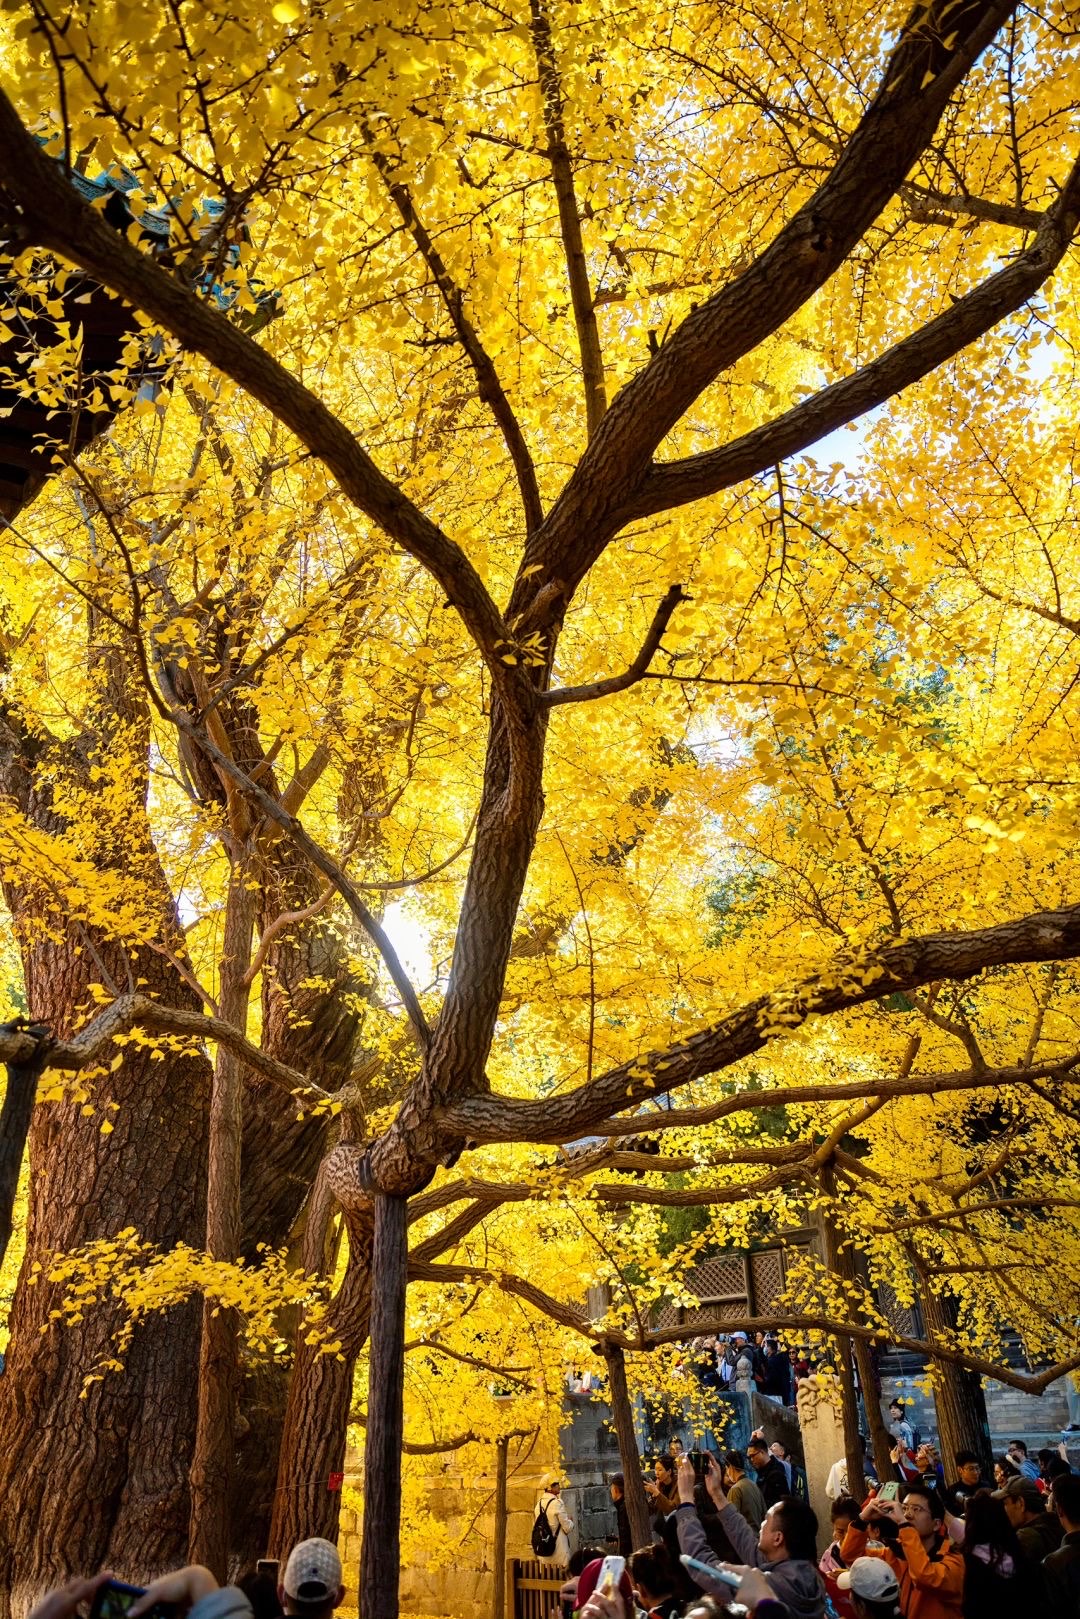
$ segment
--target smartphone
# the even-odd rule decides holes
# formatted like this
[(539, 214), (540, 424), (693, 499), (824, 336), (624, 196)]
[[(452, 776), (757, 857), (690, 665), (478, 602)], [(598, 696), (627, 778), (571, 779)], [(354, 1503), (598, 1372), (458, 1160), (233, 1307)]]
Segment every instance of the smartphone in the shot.
[(277, 1585), (279, 1581), (280, 1560), (261, 1559), (256, 1562), (256, 1571), (258, 1575), (268, 1577)]
[[(145, 1588), (137, 1587), (116, 1581), (108, 1581), (99, 1588), (95, 1595), (90, 1611), (90, 1619), (125, 1619), (137, 1600), (145, 1594)], [(148, 1612), (148, 1619), (165, 1619), (173, 1613), (169, 1605), (157, 1603)]]
[(898, 1499), (900, 1486), (896, 1481), (886, 1483), (881, 1486), (877, 1494), (876, 1499), (880, 1501), (895, 1501)]
[(736, 1590), (741, 1583), (741, 1577), (721, 1568), (705, 1563), (686, 1554), (681, 1554), (680, 1559), (681, 1563), (692, 1572), (705, 1576), (714, 1581), (725, 1584)]
[(610, 1598), (615, 1595), (626, 1566), (625, 1558), (618, 1555), (609, 1555), (604, 1558), (597, 1580), (596, 1590), (605, 1597)]

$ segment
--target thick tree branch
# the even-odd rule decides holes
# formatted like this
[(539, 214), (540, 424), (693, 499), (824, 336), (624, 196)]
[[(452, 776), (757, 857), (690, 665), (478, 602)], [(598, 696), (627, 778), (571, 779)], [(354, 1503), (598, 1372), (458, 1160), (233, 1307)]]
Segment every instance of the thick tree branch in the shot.
[[(946, 1361), (1031, 1394), (1041, 1394), (1051, 1384), (1072, 1371), (1080, 1370), (1080, 1354), (1055, 1364), (1036, 1374), (1023, 1374), (1008, 1366), (936, 1341), (897, 1335), (889, 1328), (876, 1328), (807, 1313), (793, 1313), (749, 1319), (740, 1323), (742, 1329), (752, 1334), (759, 1330), (780, 1332), (817, 1331), (833, 1336), (847, 1336), (901, 1349), (929, 1361), (936, 1359)], [(651, 1332), (649, 1346), (678, 1341), (686, 1336), (686, 1326)], [(712, 1323), (694, 1321), (694, 1334), (728, 1331), (732, 1323), (721, 1320)]]
[[(1010, 1367), (936, 1341), (895, 1335), (890, 1328), (840, 1320), (817, 1312), (792, 1312), (740, 1319), (740, 1327), (747, 1332), (818, 1332), (831, 1336), (846, 1336), (897, 1347), (930, 1361), (936, 1359), (950, 1362), (1031, 1394), (1039, 1394), (1064, 1375), (1080, 1369), (1080, 1353), (1032, 1375), (1017, 1372)], [(484, 1281), (521, 1299), (560, 1324), (597, 1343), (606, 1341), (629, 1351), (647, 1352), (665, 1344), (683, 1342), (688, 1335), (686, 1323), (630, 1336), (615, 1329), (596, 1327), (581, 1310), (555, 1299), (522, 1278), (480, 1267), (440, 1265), (426, 1265), (410, 1270), (410, 1279), (447, 1282)], [(730, 1330), (730, 1318), (714, 1320), (694, 1320), (693, 1329), (695, 1336)]]
[(682, 602), (691, 599), (678, 583), (670, 587), (658, 606), (640, 651), (633, 662), (623, 674), (574, 687), (550, 689), (541, 695), (541, 702), (550, 707), (592, 700), (625, 690), (644, 676), (658, 648), (676, 607)]
[[(930, 1073), (882, 1080), (810, 1084), (739, 1093), (697, 1108), (671, 1109), (606, 1120), (595, 1128), (609, 1136), (654, 1134), (673, 1129), (695, 1129), (741, 1112), (813, 1102), (846, 1101), (867, 1098), (883, 1100), (902, 1095), (934, 1095), (948, 1092), (1016, 1085), (1043, 1077), (1061, 1079), (1070, 1074), (1080, 1058), (1072, 1058), (1050, 1065), (1050, 1075), (1019, 1068)], [(862, 1165), (859, 1172), (869, 1174)]]
[(951, 1210), (929, 1211), (926, 1214), (892, 1222), (876, 1231), (876, 1235), (892, 1235), (899, 1232), (951, 1224), (974, 1215), (1001, 1211), (1007, 1213), (1022, 1210), (1030, 1212), (1053, 1208), (1080, 1209), (1080, 1199), (1048, 1195), (1043, 1197), (1037, 1196), (995, 1199), (981, 1204), (963, 1205)]
[[(528, 553), (527, 564), (541, 564), (543, 579), (560, 579), (568, 596), (627, 518), (641, 503), (641, 486), (656, 448), (710, 383), (784, 324), (833, 275), (903, 181), (931, 138), (948, 101), (974, 63), (1015, 8), (1015, 0), (934, 0), (911, 11), (882, 75), (880, 86), (827, 178), (747, 269), (695, 309), (613, 402)], [(532, 594), (519, 583), (515, 607), (525, 609)]]
[(625, 522), (681, 506), (757, 475), (862, 415), (923, 378), (1022, 306), (1057, 268), (1075, 236), (1080, 219), (1080, 161), (1073, 168), (1056, 203), (1041, 219), (1035, 239), (1024, 252), (941, 314), (857, 372), (829, 386), (773, 420), (718, 449), (679, 461), (655, 464), (630, 502)]
[[(456, 1451), (471, 1443), (491, 1443), (487, 1437), (468, 1430), (448, 1440), (425, 1442), (416, 1442), (402, 1439), (401, 1448), (405, 1454), (419, 1456), (432, 1456)], [(537, 1429), (514, 1429), (504, 1436), (506, 1439), (530, 1437)], [(352, 1410), (350, 1414), (350, 1421), (362, 1427), (366, 1426), (366, 1416), (358, 1410)]]
[(508, 638), (507, 627), (480, 577), (462, 549), (429, 520), (375, 464), (346, 426), (311, 392), (253, 340), (144, 253), (127, 243), (71, 186), (62, 167), (47, 155), (25, 128), (9, 98), (0, 91), (0, 184), (17, 219), (21, 239), (55, 252), (77, 264), (173, 335), (186, 350), (199, 354), (231, 378), (268, 409), (324, 464), (350, 500), (431, 573), (459, 614), (488, 665), (493, 684), (513, 712), (528, 701), (531, 689), (519, 670), (502, 663), (495, 644)]
[[(1078, 905), (968, 932), (940, 933), (887, 943), (874, 950), (838, 956), (831, 966), (793, 986), (762, 996), (675, 1046), (628, 1061), (576, 1090), (534, 1101), (487, 1095), (469, 1097), (442, 1110), (441, 1122), (472, 1142), (527, 1140), (542, 1142), (572, 1141), (601, 1127), (606, 1135), (621, 1133), (609, 1116), (650, 1101), (696, 1079), (727, 1068), (762, 1047), (776, 1034), (791, 1032), (811, 1017), (825, 1016), (939, 979), (967, 980), (989, 967), (1025, 962), (1070, 959), (1080, 954), (1080, 909)], [(889, 1081), (856, 1089), (835, 1088), (828, 1094), (838, 1097), (888, 1093)], [(716, 1105), (730, 1112), (746, 1104), (740, 1097)], [(964, 1084), (988, 1083), (982, 1076), (965, 1076)], [(634, 1132), (648, 1128), (638, 1113)], [(799, 1101), (799, 1088), (794, 1087), (789, 1100)], [(911, 1086), (912, 1078), (892, 1083)], [(812, 1086), (802, 1093), (812, 1100)], [(1026, 1079), (1035, 1071), (1021, 1070)]]
[(560, 1302), (530, 1282), (512, 1275), (498, 1275), (482, 1266), (439, 1264), (421, 1262), (410, 1255), (409, 1272), (410, 1281), (425, 1281), (443, 1284), (467, 1282), (477, 1280), (495, 1282), (501, 1289), (530, 1303), (542, 1313), (585, 1336), (598, 1340), (603, 1335), (590, 1324), (584, 1310), (575, 1305)]
[[(750, 1146), (699, 1156), (662, 1157), (644, 1152), (619, 1152), (606, 1147), (597, 1152), (555, 1159), (536, 1182), (489, 1181), (475, 1177), (459, 1178), (409, 1199), (410, 1223), (461, 1200), (477, 1198), (515, 1203), (535, 1198), (547, 1199), (563, 1186), (604, 1170), (661, 1175), (686, 1173), (707, 1168), (759, 1165), (777, 1166), (807, 1163), (816, 1155), (812, 1141), (805, 1139), (769, 1147)], [(619, 1201), (618, 1194), (625, 1190), (621, 1182), (608, 1185), (609, 1201)]]
[[(231, 1024), (219, 1018), (164, 1005), (139, 994), (121, 995), (71, 1039), (48, 1044), (45, 1065), (47, 1070), (78, 1071), (102, 1058), (112, 1040), (137, 1028), (152, 1034), (165, 1034), (216, 1042), (238, 1056), (247, 1067), (300, 1101), (333, 1101), (331, 1095), (297, 1070), (266, 1055)], [(32, 1054), (27, 1052), (28, 1036), (21, 1031), (13, 1035), (0, 1036), (0, 1062), (26, 1062)]]
[(512, 1367), (490, 1363), (453, 1349), (436, 1341), (422, 1338), (406, 1342), (404, 1347), (406, 1352), (422, 1349), (427, 1352), (440, 1354), (466, 1365), (502, 1378), (506, 1378), (517, 1383), (526, 1388), (531, 1386), (528, 1375), (529, 1367)]
[(900, 196), (908, 206), (910, 217), (917, 221), (931, 220), (938, 223), (942, 215), (953, 216), (998, 224), (1023, 231), (1038, 231), (1045, 217), (1039, 211), (1014, 204), (1002, 203), (964, 192), (946, 193), (911, 181), (900, 188)]
[(477, 1197), (476, 1201), (457, 1215), (436, 1233), (419, 1243), (410, 1253), (410, 1266), (414, 1263), (420, 1265), (454, 1248), (504, 1200), (502, 1189), (497, 1186), (492, 1186), (489, 1193)]

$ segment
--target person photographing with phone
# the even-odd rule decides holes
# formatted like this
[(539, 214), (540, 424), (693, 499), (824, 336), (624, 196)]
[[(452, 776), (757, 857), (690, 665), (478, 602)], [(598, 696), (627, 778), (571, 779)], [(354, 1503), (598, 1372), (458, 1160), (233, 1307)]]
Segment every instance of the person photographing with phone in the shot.
[(860, 1519), (849, 1529), (841, 1545), (842, 1558), (850, 1567), (856, 1559), (868, 1555), (884, 1558), (898, 1579), (902, 1612), (906, 1619), (961, 1619), (963, 1611), (964, 1557), (945, 1532), (945, 1510), (936, 1492), (921, 1482), (905, 1488), (902, 1501), (887, 1498), (884, 1487), (877, 1497), (863, 1504)]
[[(717, 1458), (709, 1454), (705, 1480), (707, 1491), (717, 1508), (719, 1521), (741, 1562), (724, 1565), (712, 1552), (694, 1506), (695, 1473), (689, 1461), (680, 1465), (677, 1477), (679, 1503), (675, 1517), (681, 1551), (699, 1564), (744, 1577), (753, 1570), (765, 1577), (773, 1597), (787, 1608), (793, 1619), (823, 1619), (825, 1612), (825, 1589), (816, 1566), (816, 1516), (807, 1504), (787, 1495), (769, 1507), (757, 1535), (727, 1499)], [(691, 1569), (696, 1582), (704, 1588), (708, 1576)]]

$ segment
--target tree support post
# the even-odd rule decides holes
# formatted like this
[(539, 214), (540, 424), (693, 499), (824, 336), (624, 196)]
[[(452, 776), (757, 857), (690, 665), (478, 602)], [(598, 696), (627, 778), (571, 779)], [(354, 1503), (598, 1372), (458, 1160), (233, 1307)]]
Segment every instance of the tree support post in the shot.
[[(239, 1324), (237, 1312), (206, 1295), (203, 1305), (200, 1347), (198, 1420), (190, 1474), (191, 1506), (188, 1561), (206, 1565), (220, 1582), (227, 1580), (232, 1541), (230, 1512), (236, 1448), (236, 1413), (240, 1391)], [(221, 1045), (216, 1056), (211, 1093), (206, 1218), (206, 1248), (213, 1259), (235, 1263), (241, 1247), (241, 1167), (244, 1067), (239, 1055)], [(219, 1013), (243, 1033), (247, 1022), (250, 988), (246, 980), (256, 913), (256, 894), (251, 873), (251, 850), (235, 852), (226, 904)]]
[[(845, 1335), (835, 1338), (838, 1374), (840, 1383), (845, 1456), (849, 1490), (857, 1501), (862, 1501), (866, 1493), (863, 1444), (859, 1424), (858, 1403), (854, 1377), (852, 1339)], [(819, 1215), (827, 1267), (830, 1272), (845, 1281), (854, 1281), (854, 1264), (850, 1246), (846, 1247), (840, 1242), (834, 1219), (823, 1209)], [(835, 1183), (829, 1165), (822, 1172), (822, 1184), (831, 1196), (835, 1196)]]
[(375, 1213), (371, 1279), (371, 1326), (369, 1350), (369, 1390), (365, 1449), (364, 1518), (361, 1552), (359, 1613), (366, 1619), (398, 1619), (399, 1603), (401, 1465), (402, 1456), (405, 1313), (408, 1256), (406, 1199), (377, 1192), (374, 1198)]
[(508, 1436), (502, 1435), (496, 1441), (496, 1478), (494, 1522), (492, 1619), (505, 1619), (507, 1562), (506, 1555), (508, 1506)]
[(645, 1491), (627, 1383), (624, 1352), (620, 1346), (604, 1340), (603, 1353), (607, 1367), (609, 1398), (614, 1418), (624, 1479), (624, 1497), (631, 1528), (634, 1546), (647, 1546), (651, 1543), (650, 1510)]

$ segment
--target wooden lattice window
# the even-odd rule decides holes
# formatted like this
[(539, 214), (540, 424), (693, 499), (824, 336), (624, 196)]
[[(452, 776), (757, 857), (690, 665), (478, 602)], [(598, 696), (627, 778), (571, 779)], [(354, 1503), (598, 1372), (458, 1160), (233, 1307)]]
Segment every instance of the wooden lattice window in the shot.
[(751, 1281), (752, 1286), (751, 1307), (755, 1315), (767, 1314), (775, 1305), (783, 1291), (784, 1281), (783, 1257), (781, 1250), (771, 1249), (754, 1253), (750, 1257)]

